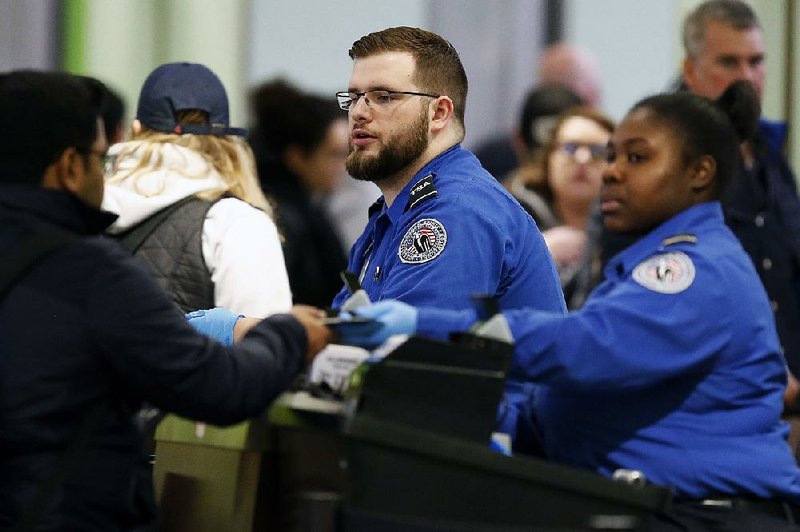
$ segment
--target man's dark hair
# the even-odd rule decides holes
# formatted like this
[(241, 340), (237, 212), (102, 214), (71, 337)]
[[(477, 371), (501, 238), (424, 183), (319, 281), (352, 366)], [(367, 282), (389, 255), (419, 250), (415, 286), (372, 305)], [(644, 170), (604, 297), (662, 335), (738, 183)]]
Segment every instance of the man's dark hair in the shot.
[(707, 25), (712, 22), (717, 22), (725, 24), (737, 30), (747, 30), (760, 27), (758, 19), (751, 7), (741, 0), (710, 0), (701, 4), (686, 17), (683, 27), (683, 43), (686, 55), (693, 58), (698, 57), (702, 52), (705, 45), (705, 33)]
[(65, 73), (19, 70), (0, 74), (0, 183), (22, 183), (39, 184), (47, 167), (54, 163), (66, 149), (72, 147), (81, 153), (88, 153), (97, 136), (97, 120), (103, 85), (98, 81)]
[(102, 95), (100, 106), (101, 115), (103, 119), (106, 137), (109, 144), (114, 143), (118, 132), (122, 129), (125, 112), (125, 103), (119, 94), (101, 83)]
[[(437, 34), (417, 28), (407, 27), (395, 27), (368, 34), (353, 43), (349, 53), (351, 59), (359, 59), (386, 52), (408, 52), (415, 58), (414, 81), (422, 92), (448, 96), (453, 101), (455, 117), (463, 129), (464, 117), (468, 86), (467, 76), (459, 56), (453, 45)], [(404, 87), (391, 88), (398, 90), (409, 90)]]

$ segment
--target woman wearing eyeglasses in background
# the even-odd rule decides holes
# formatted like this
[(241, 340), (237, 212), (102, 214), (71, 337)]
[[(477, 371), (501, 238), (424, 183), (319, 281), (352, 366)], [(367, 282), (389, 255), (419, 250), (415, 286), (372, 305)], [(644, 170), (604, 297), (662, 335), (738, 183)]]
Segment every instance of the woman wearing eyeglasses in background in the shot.
[(584, 259), (589, 243), (587, 229), (592, 211), (599, 194), (608, 141), (614, 129), (614, 123), (604, 115), (588, 107), (572, 107), (561, 114), (556, 120), (549, 138), (542, 149), (532, 155), (529, 163), (522, 166), (507, 181), (508, 189), (534, 218), (556, 263), (567, 303), (569, 308), (578, 308), (584, 299), (579, 288), (580, 271), (592, 265)]

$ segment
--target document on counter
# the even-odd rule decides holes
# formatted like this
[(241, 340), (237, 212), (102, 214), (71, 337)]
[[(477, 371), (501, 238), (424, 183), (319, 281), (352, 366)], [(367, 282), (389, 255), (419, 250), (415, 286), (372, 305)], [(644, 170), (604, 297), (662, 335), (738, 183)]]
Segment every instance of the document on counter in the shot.
[(315, 357), (309, 372), (309, 381), (313, 383), (325, 383), (336, 391), (343, 391), (351, 372), (361, 363), (370, 357), (371, 353), (367, 350), (359, 347), (336, 344), (330, 344)]
[(334, 390), (340, 392), (344, 390), (351, 373), (358, 365), (367, 360), (375, 361), (388, 355), (409, 337), (405, 335), (393, 335), (383, 344), (371, 352), (360, 347), (337, 344), (330, 344), (316, 356), (309, 371), (309, 382), (318, 384), (324, 382)]

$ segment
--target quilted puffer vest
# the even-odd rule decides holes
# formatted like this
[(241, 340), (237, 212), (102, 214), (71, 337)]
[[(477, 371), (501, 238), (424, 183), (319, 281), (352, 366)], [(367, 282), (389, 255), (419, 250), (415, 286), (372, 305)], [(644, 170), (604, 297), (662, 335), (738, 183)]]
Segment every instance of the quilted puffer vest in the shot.
[(161, 286), (171, 294), (176, 304), (184, 313), (200, 309), (214, 308), (214, 286), (203, 258), (202, 245), (202, 234), (204, 221), (209, 210), (215, 202), (189, 197), (158, 212), (123, 234), (119, 235), (122, 244), (129, 248), (145, 265), (155, 277)]

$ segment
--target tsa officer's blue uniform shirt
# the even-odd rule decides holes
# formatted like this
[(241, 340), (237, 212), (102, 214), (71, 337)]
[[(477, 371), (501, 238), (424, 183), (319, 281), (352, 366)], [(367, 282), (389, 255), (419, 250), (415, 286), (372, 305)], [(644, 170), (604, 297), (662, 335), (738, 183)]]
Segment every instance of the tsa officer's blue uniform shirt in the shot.
[(589, 468), (609, 477), (618, 468), (641, 470), (651, 482), (674, 487), (679, 496), (695, 498), (718, 494), (746, 495), (800, 501), (800, 472), (785, 440), (788, 430), (780, 418), (786, 375), (768, 299), (750, 260), (724, 222), (719, 202), (697, 205), (680, 213), (613, 258), (605, 270), (606, 281), (598, 287), (582, 309), (565, 317), (539, 312), (506, 312), (516, 343), (513, 373), (541, 383), (536, 408), (547, 454), (558, 461)]
[[(431, 306), (449, 309), (465, 309), (473, 306), (470, 296), (477, 294), (495, 295), (501, 309), (531, 307), (564, 314), (565, 306), (558, 276), (541, 234), (530, 216), (481, 165), (473, 154), (457, 145), (432, 160), (405, 186), (389, 208), (381, 199), (372, 209), (366, 229), (351, 250), (348, 269), (360, 275), (362, 286), (372, 301), (395, 299), (419, 306)], [(350, 294), (344, 289), (334, 298), (333, 307), (339, 308)], [(510, 421), (501, 419), (501, 430), (513, 433), (513, 428), (502, 425)]]
[[(414, 305), (458, 309), (472, 306), (470, 295), (487, 294), (497, 298), (502, 309), (530, 307), (561, 312), (565, 309), (557, 273), (543, 239), (534, 222), (519, 205), (480, 164), (473, 154), (457, 145), (432, 160), (404, 188), (388, 209), (382, 197), (372, 209), (366, 229), (351, 249), (348, 270), (359, 273), (362, 285), (372, 301), (397, 299)], [(344, 287), (334, 300), (333, 306), (339, 308), (350, 294)]]

